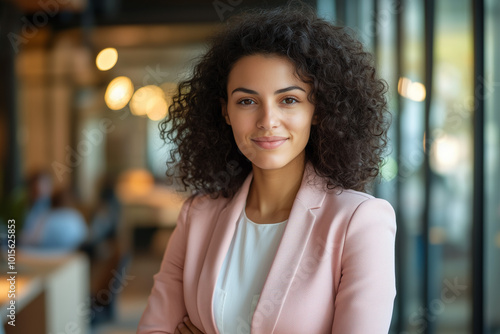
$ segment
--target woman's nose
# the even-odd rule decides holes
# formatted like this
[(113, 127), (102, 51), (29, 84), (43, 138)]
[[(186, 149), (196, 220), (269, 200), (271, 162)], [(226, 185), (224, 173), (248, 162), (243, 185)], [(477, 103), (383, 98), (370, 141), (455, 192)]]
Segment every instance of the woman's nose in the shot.
[(277, 128), (280, 123), (279, 115), (279, 111), (277, 107), (269, 103), (262, 105), (259, 111), (259, 116), (257, 124), (257, 127), (264, 129), (268, 129)]

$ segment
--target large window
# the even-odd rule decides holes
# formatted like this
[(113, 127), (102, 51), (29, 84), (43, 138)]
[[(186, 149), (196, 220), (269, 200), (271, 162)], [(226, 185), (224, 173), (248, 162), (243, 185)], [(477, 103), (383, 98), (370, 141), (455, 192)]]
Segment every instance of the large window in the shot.
[(399, 24), (400, 43), (399, 47), (400, 63), (400, 72), (398, 76), (398, 94), (400, 103), (398, 129), (399, 134), (398, 176), (400, 203), (399, 210), (400, 230), (398, 245), (400, 249), (401, 262), (400, 277), (400, 299), (398, 303), (402, 303), (403, 316), (399, 319), (401, 330), (411, 330), (422, 331), (425, 327), (422, 316), (421, 307), (424, 303), (424, 256), (423, 248), (425, 248), (423, 223), (425, 190), (424, 170), (425, 150), (424, 144), (425, 136), (425, 107), (424, 100), (426, 96), (425, 77), (425, 60), (424, 17), (424, 9), (423, 2), (406, 0), (402, 3)]
[(485, 77), (482, 84), (475, 92), (476, 98), (484, 100), (486, 109), (485, 124), (485, 177), (486, 181), (485, 198), (485, 220), (486, 224), (485, 243), (486, 257), (485, 261), (486, 279), (486, 315), (487, 333), (496, 334), (500, 333), (500, 284), (500, 161), (500, 114), (499, 110), (500, 102), (500, 66), (497, 62), (500, 58), (500, 42), (498, 34), (500, 30), (500, 2), (495, 0), (487, 0), (485, 8), (486, 19), (485, 24)]
[[(336, 18), (356, 30), (368, 49), (374, 52), (379, 73), (389, 84), (389, 107), (393, 117), (390, 133), (391, 143), (390, 152), (382, 169), (381, 181), (375, 189), (376, 196), (386, 198), (395, 207), (398, 221), (397, 250), (397, 294), (391, 332), (400, 334), (415, 333), (471, 333), (474, 321), (484, 318), (488, 333), (500, 333), (500, 260), (500, 115), (498, 107), (500, 103), (500, 67), (497, 62), (500, 57), (500, 1), (485, 0), (485, 74), (478, 88), (473, 66), (482, 60), (475, 55), (482, 43), (474, 44), (474, 18), (473, 6), (481, 0), (431, 0), (423, 1), (407, 0), (393, 1), (389, 0), (359, 1), (335, 0)], [(474, 203), (479, 190), (485, 197), (484, 209), (485, 241), (483, 246), (473, 238), (474, 227), (484, 223), (476, 218)], [(478, 281), (473, 280), (474, 255), (485, 247), (484, 267), (485, 279), (483, 292)], [(485, 135), (484, 153), (485, 183), (474, 177), (483, 162), (482, 155), (473, 152), (478, 130)], [(474, 121), (479, 100), (485, 103), (485, 129), (474, 130)], [(480, 300), (473, 298), (473, 293), (484, 294), (484, 315), (473, 304)]]
[[(430, 115), (430, 132), (427, 136), (431, 170), (430, 178), (429, 247), (429, 326), (432, 333), (469, 333), (472, 319), (472, 284), (471, 280), (472, 266), (472, 240), (473, 148), (472, 120), (474, 111), (473, 76), (472, 3), (468, 0), (441, 0), (435, 2), (435, 22), (433, 72), (433, 88)], [(452, 286), (457, 288), (452, 291)]]

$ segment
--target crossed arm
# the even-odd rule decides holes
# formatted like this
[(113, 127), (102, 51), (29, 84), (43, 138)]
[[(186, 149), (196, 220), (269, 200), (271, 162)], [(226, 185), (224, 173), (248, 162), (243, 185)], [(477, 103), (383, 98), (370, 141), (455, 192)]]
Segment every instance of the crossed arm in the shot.
[(202, 332), (196, 327), (191, 323), (191, 322), (188, 316), (184, 317), (183, 322), (179, 323), (174, 333), (175, 334), (205, 334)]

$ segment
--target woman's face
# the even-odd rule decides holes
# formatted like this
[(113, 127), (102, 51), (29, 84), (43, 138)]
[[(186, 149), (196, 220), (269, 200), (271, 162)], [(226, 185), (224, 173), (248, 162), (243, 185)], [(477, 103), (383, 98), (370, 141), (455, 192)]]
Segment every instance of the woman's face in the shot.
[(302, 81), (296, 76), (294, 63), (281, 56), (257, 55), (251, 55), (242, 58), (236, 62), (228, 77), (227, 92), (228, 97), (227, 104), (224, 103), (222, 109), (227, 123), (231, 126), (236, 143), (241, 152), (251, 161), (254, 166), (263, 169), (276, 169), (284, 167), (294, 160), (305, 158), (305, 147), (309, 138), (311, 126), (313, 123), (314, 105), (308, 101), (307, 97), (310, 91), (310, 86)]

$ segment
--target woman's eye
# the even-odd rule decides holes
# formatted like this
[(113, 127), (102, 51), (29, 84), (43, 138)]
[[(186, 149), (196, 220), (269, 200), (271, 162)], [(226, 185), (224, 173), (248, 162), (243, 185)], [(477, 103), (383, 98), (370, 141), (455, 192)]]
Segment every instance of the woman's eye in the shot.
[(282, 102), (284, 102), (286, 104), (293, 104), (299, 102), (294, 98), (289, 97), (282, 100)]
[(250, 105), (256, 103), (253, 100), (249, 99), (242, 99), (244, 100), (240, 100), (238, 103), (238, 104), (243, 105)]

